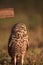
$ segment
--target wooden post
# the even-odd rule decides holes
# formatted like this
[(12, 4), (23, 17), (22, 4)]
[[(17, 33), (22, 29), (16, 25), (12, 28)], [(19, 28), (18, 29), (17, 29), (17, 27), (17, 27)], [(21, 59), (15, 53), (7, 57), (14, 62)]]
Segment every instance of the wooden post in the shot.
[(0, 18), (5, 18), (14, 17), (14, 8), (4, 8), (0, 9)]

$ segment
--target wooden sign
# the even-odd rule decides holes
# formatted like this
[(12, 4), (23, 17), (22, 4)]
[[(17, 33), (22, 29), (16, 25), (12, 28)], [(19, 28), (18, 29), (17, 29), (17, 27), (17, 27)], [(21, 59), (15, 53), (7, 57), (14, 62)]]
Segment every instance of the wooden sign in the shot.
[(0, 9), (0, 18), (5, 18), (14, 17), (14, 8), (2, 8), (4, 9)]

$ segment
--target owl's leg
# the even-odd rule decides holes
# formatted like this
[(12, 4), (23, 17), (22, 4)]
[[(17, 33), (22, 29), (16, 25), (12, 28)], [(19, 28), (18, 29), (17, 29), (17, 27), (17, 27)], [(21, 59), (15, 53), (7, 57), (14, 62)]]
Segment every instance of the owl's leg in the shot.
[(16, 56), (14, 56), (14, 65), (16, 65)]
[(22, 65), (23, 65), (24, 61), (24, 55), (22, 55)]

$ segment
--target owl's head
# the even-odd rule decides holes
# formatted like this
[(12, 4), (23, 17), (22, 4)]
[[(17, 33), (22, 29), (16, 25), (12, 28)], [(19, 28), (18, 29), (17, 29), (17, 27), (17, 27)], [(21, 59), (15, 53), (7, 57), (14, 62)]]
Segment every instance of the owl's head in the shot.
[(27, 33), (27, 29), (25, 24), (21, 23), (16, 23), (12, 28), (11, 32), (14, 33), (20, 32), (21, 33)]

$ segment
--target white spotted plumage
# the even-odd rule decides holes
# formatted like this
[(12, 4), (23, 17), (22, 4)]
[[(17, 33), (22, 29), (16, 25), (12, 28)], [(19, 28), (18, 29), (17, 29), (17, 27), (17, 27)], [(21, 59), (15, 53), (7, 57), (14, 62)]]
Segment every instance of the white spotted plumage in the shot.
[[(14, 25), (11, 31), (11, 32), (8, 44), (8, 50), (9, 54), (13, 59), (14, 57), (15, 65), (16, 63), (17, 57), (16, 56), (20, 57), (21, 55), (22, 59), (21, 57), (22, 62), (21, 60), (22, 64), (23, 65), (24, 57), (26, 53), (27, 47), (28, 46), (29, 46), (28, 33), (27, 32), (26, 25), (21, 23), (18, 23)], [(16, 60), (15, 61), (15, 59), (16, 59)]]

